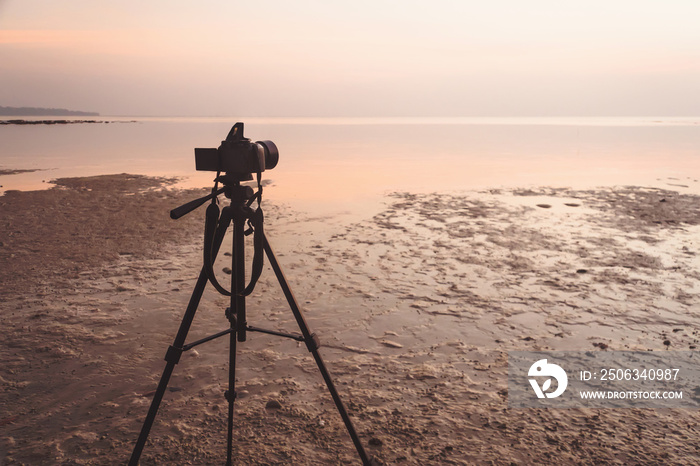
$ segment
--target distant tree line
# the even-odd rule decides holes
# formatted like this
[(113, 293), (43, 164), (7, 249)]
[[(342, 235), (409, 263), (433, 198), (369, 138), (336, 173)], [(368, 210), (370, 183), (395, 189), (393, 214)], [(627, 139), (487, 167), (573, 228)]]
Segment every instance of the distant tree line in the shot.
[(0, 106), (0, 115), (7, 116), (99, 116), (99, 113), (93, 112), (74, 111), (65, 109), (49, 108), (23, 107), (8, 107)]

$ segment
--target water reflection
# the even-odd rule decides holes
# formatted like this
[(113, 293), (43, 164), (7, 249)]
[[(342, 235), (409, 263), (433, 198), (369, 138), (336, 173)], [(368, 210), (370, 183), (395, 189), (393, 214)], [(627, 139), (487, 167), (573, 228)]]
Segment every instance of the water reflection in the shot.
[[(294, 203), (339, 203), (371, 197), (392, 190), (427, 191), (539, 185), (583, 187), (634, 184), (651, 185), (669, 177), (678, 178), (693, 189), (700, 174), (700, 127), (695, 119), (598, 119), (596, 123), (567, 119), (552, 120), (462, 119), (316, 119), (273, 119), (245, 118), (247, 136), (254, 140), (271, 139), (279, 146), (281, 155), (278, 167), (264, 175), (275, 183), (267, 191), (268, 196)], [(41, 189), (53, 178), (123, 172), (183, 178), (182, 186), (210, 186), (213, 173), (194, 171), (193, 147), (217, 147), (235, 120), (225, 118), (169, 119), (145, 118), (136, 123), (11, 126), (0, 126), (0, 169), (42, 169), (35, 172), (0, 177), (4, 189)]]

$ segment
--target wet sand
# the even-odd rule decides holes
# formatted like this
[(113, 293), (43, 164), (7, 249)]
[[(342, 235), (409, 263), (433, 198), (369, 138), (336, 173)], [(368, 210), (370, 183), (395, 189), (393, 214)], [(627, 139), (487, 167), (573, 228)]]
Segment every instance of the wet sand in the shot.
[[(320, 336), (324, 358), (369, 453), (378, 464), (526, 464), (530, 463), (597, 464), (698, 464), (699, 413), (691, 410), (608, 409), (516, 410), (507, 408), (507, 350), (695, 350), (698, 344), (700, 197), (669, 190), (623, 187), (581, 191), (551, 188), (436, 194), (394, 193), (379, 214), (351, 221), (337, 216), (317, 217), (265, 202), (266, 231), (311, 328)], [(113, 464), (127, 461), (164, 365), (163, 356), (175, 334), (200, 268), (203, 208), (176, 222), (168, 218), (169, 209), (207, 192), (167, 190), (168, 181), (125, 175), (61, 180), (49, 191), (9, 192), (0, 199), (0, 327), (2, 331), (0, 388), (1, 464)], [(234, 451), (238, 464), (358, 464), (356, 453), (308, 351), (295, 341), (252, 333), (239, 349)], [(175, 371), (142, 458), (142, 464), (223, 464), (225, 458), (227, 345), (219, 339), (184, 354)], [(268, 265), (248, 304), (249, 324), (280, 330), (298, 330)], [(190, 334), (190, 341), (224, 329), (227, 299), (207, 290)], [(222, 279), (227, 265), (225, 255), (216, 265)]]

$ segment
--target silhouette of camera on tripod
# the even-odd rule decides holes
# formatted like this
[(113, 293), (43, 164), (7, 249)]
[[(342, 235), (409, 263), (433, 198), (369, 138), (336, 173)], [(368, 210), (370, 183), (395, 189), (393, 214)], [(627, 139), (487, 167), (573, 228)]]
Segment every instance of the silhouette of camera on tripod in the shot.
[[(272, 141), (252, 142), (243, 136), (244, 124), (239, 122), (234, 125), (226, 138), (218, 148), (195, 149), (196, 170), (217, 172), (212, 193), (170, 211), (171, 219), (178, 219), (210, 200), (206, 211), (203, 256), (203, 266), (173, 344), (169, 346), (165, 358), (166, 364), (128, 465), (137, 466), (172, 373), (183, 352), (220, 337), (229, 335), (229, 372), (228, 389), (223, 393), (228, 403), (227, 465), (231, 465), (233, 460), (233, 412), (236, 395), (235, 388), (236, 344), (247, 340), (247, 332), (258, 332), (304, 342), (312, 355), (363, 464), (368, 466), (370, 462), (319, 352), (320, 342), (316, 334), (311, 332), (284, 275), (264, 232), (264, 220), (262, 206), (262, 173), (275, 167), (280, 159), (278, 149)], [(262, 272), (266, 255), (298, 325), (300, 333), (287, 333), (248, 325), (246, 313), (246, 297), (252, 293)], [(225, 313), (230, 327), (220, 332), (187, 344), (186, 339), (205, 288), (210, 282), (219, 293), (230, 296), (230, 304)], [(227, 289), (219, 283), (214, 273), (213, 265), (227, 230), (233, 224), (233, 237), (231, 287)], [(253, 258), (249, 284), (245, 284), (245, 236), (253, 233)], [(221, 193), (231, 202), (221, 210), (218, 204)], [(240, 183), (252, 180), (256, 174), (257, 190)]]

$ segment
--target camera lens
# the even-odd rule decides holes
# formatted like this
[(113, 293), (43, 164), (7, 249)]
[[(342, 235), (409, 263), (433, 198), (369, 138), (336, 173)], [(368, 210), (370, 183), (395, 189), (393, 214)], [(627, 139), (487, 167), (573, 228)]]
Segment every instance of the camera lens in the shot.
[(260, 147), (262, 147), (264, 152), (265, 168), (267, 170), (273, 169), (277, 164), (279, 160), (279, 154), (278, 150), (276, 146), (272, 141), (268, 140), (258, 141), (255, 143)]

